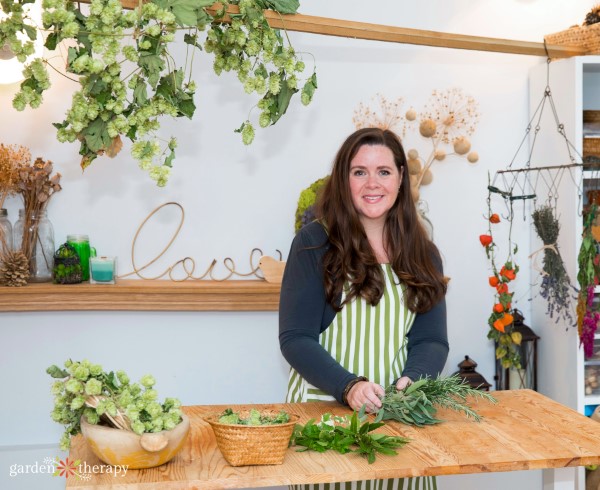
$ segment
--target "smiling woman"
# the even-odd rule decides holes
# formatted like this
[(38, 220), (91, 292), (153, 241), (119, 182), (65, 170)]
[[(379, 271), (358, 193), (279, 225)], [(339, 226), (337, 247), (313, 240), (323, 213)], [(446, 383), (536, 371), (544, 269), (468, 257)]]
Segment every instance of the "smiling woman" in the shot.
[[(410, 180), (402, 178), (407, 163), (403, 148), (397, 135), (391, 131), (377, 128), (363, 128), (347, 137), (335, 157), (332, 171), (320, 194), (316, 209), (317, 220), (303, 227), (293, 240), (282, 283), (279, 317), (279, 337), (282, 353), (291, 366), (287, 402), (335, 400), (357, 410), (364, 406), (368, 412), (378, 411), (386, 388), (399, 389), (424, 376), (434, 376), (442, 370), (448, 353), (444, 296), (446, 291), (439, 254), (420, 223), (412, 197)], [(412, 488), (413, 482), (406, 480), (381, 480), (375, 488)], [(428, 489), (433, 484), (428, 477), (422, 484)], [(342, 485), (343, 489), (357, 488), (357, 483)]]

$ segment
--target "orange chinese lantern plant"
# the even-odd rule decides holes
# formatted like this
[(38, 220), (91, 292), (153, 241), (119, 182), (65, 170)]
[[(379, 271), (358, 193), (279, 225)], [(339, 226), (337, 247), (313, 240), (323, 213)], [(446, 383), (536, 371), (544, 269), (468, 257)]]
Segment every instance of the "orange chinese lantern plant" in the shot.
[(508, 269), (504, 267), (503, 267), (499, 273), (509, 281), (511, 281), (516, 279), (516, 273), (514, 269)]
[(497, 330), (503, 333), (505, 332), (505, 326), (501, 320), (499, 319), (493, 322), (493, 327)]
[(482, 245), (485, 247), (489, 246), (492, 242), (493, 240), (491, 235), (480, 235), (479, 239)]
[(489, 279), (489, 283), (491, 287), (497, 287), (499, 283), (499, 281), (498, 277), (494, 276), (490, 276)]
[(494, 224), (496, 224), (500, 222), (500, 218), (498, 214), (494, 213), (489, 217), (489, 221)]

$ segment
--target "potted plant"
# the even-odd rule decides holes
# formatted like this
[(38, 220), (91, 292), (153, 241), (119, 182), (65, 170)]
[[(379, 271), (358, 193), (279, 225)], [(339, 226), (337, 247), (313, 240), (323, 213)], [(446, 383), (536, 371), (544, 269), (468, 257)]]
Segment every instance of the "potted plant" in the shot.
[(96, 456), (106, 463), (116, 465), (127, 464), (130, 469), (158, 466), (172, 459), (182, 447), (189, 430), (189, 418), (182, 412), (180, 400), (168, 397), (161, 404), (154, 388), (155, 380), (151, 375), (142, 376), (139, 383), (132, 383), (124, 371), (107, 372), (99, 365), (86, 360), (80, 362), (67, 360), (62, 369), (55, 365), (49, 367), (46, 372), (56, 380), (51, 387), (54, 398), (54, 408), (51, 414), (52, 419), (66, 427), (59, 444), (62, 450), (69, 450), (72, 436), (82, 433)]

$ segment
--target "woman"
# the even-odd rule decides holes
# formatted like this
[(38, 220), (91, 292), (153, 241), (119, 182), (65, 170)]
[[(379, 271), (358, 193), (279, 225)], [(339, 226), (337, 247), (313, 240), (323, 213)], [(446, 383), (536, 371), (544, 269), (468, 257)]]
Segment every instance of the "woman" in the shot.
[[(380, 408), (384, 388), (392, 384), (401, 389), (422, 376), (435, 376), (443, 369), (448, 352), (445, 299), (446, 286), (439, 253), (421, 225), (411, 196), (406, 159), (400, 140), (392, 131), (366, 127), (350, 135), (338, 151), (331, 174), (322, 191), (317, 207), (317, 220), (303, 227), (294, 238), (283, 278), (280, 303), (280, 328), (279, 337), (282, 353), (291, 366), (287, 402), (299, 402), (334, 399), (357, 411), (365, 404), (368, 412)], [(374, 488), (402, 488), (402, 482), (377, 481)], [(419, 487), (428, 489), (429, 481)]]

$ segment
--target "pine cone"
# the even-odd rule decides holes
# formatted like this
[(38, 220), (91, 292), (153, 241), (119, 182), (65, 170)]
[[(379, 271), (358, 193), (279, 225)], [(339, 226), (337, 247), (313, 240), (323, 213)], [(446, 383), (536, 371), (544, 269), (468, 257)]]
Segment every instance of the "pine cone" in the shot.
[(21, 250), (11, 251), (6, 252), (0, 256), (0, 282), (7, 286), (16, 287), (26, 285), (29, 277), (29, 261)]

